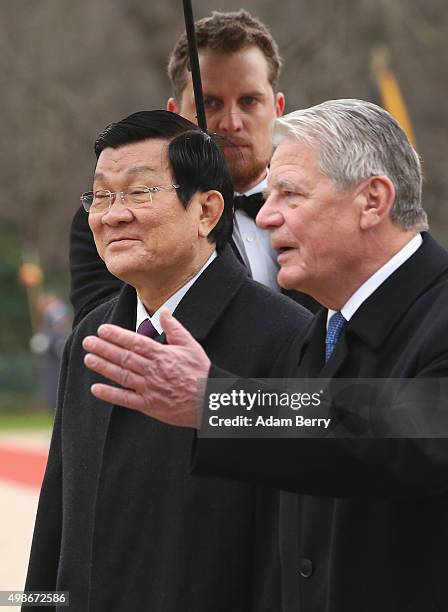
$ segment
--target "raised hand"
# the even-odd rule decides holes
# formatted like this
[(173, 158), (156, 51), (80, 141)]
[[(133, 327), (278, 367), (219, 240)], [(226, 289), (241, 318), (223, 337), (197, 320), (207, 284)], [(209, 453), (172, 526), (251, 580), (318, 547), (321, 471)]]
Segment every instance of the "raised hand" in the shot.
[(202, 347), (166, 308), (161, 314), (161, 323), (167, 338), (168, 345), (164, 345), (144, 336), (111, 324), (101, 325), (98, 329), (98, 336), (87, 336), (82, 343), (87, 354), (83, 360), (86, 366), (121, 386), (121, 389), (115, 386), (99, 383), (92, 385), (91, 392), (97, 397), (105, 401), (139, 411), (168, 424), (195, 428), (199, 428), (199, 411), (202, 399), (199, 389), (199, 380), (207, 378), (210, 366), (210, 361)]

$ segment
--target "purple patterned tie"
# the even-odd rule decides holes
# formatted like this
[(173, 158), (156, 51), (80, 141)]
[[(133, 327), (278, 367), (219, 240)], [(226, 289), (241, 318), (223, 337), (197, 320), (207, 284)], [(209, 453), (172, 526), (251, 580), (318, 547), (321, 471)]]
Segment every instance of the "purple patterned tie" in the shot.
[(137, 332), (139, 334), (141, 334), (150, 338), (154, 338), (160, 334), (158, 332), (149, 319), (145, 319), (138, 327)]

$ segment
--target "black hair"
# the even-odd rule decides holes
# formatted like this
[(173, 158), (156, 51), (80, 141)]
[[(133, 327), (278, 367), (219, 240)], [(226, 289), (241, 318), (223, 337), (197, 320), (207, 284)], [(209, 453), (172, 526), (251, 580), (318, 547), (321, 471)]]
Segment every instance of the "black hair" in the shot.
[(135, 112), (119, 122), (108, 125), (95, 141), (94, 148), (97, 160), (103, 150), (109, 147), (114, 148), (149, 139), (162, 139), (168, 141), (168, 159), (174, 182), (181, 186), (175, 192), (186, 209), (194, 194), (211, 190), (219, 191), (224, 199), (224, 209), (220, 220), (209, 235), (209, 240), (215, 243), (219, 252), (231, 237), (233, 226), (233, 185), (222, 150), (216, 137), (208, 135), (190, 121), (172, 112), (161, 110)]
[(234, 192), (232, 180), (229, 173), (223, 152), (217, 143), (215, 137), (211, 136), (200, 130), (195, 130), (182, 133), (170, 141), (168, 149), (168, 156), (175, 180), (181, 186), (177, 191), (177, 195), (186, 208), (195, 193), (216, 190), (222, 194), (224, 201), (224, 209), (219, 221), (209, 236), (212, 241), (216, 243), (217, 250), (221, 250), (231, 237), (233, 228), (233, 198)]

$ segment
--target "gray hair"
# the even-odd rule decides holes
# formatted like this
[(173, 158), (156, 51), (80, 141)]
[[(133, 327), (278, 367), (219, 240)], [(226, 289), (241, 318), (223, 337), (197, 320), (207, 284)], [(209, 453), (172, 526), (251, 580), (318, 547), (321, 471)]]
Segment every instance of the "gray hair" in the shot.
[(292, 112), (275, 120), (273, 133), (274, 145), (277, 145), (286, 138), (292, 136), (303, 142), (316, 147), (322, 172), (334, 181), (335, 185), (342, 190), (371, 176), (386, 175), (393, 183), (396, 194), (391, 211), (391, 219), (402, 228), (423, 230), (428, 229), (427, 216), (421, 204), (422, 186), (422, 173), (419, 157), (410, 144), (404, 132), (397, 122), (387, 111), (372, 103), (355, 99), (329, 100), (313, 107)]

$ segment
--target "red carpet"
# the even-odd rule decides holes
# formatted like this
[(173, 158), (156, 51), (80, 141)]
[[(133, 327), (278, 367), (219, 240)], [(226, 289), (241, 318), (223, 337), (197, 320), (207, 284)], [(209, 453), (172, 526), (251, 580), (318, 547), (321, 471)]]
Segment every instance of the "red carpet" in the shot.
[(47, 452), (32, 450), (16, 450), (9, 447), (0, 446), (0, 479), (8, 480), (18, 484), (23, 484), (37, 489), (41, 486), (48, 456)]

